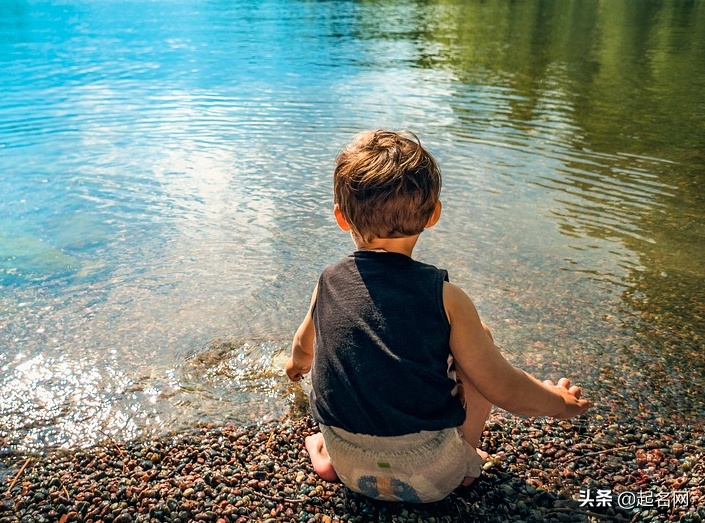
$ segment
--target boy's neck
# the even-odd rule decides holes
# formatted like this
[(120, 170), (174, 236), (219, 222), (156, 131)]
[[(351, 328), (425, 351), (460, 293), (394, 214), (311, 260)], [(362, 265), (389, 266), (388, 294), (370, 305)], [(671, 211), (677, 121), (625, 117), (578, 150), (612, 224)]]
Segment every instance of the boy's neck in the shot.
[(398, 238), (375, 238), (369, 242), (366, 242), (353, 236), (353, 240), (358, 250), (382, 250), (395, 253), (403, 254), (409, 257), (412, 257), (412, 252), (419, 237), (419, 234), (416, 235)]

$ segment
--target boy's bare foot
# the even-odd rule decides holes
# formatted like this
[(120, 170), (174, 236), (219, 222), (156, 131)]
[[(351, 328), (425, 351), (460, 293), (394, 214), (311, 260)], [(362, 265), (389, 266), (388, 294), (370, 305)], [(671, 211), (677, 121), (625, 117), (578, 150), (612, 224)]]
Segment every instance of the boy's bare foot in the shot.
[(309, 454), (314, 471), (324, 480), (332, 482), (338, 481), (338, 476), (330, 461), (330, 458), (325, 448), (322, 433), (318, 433), (305, 438), (305, 446)]
[(474, 483), (477, 478), (468, 476), (467, 478), (466, 476), (460, 486), (467, 487)]
[[(469, 486), (478, 478), (474, 477), (468, 476), (466, 477), (465, 477), (461, 485), (465, 487)], [(479, 449), (475, 449), (477, 453), (482, 459), (484, 461), (485, 461), (489, 458), (489, 454), (488, 453), (484, 451)]]

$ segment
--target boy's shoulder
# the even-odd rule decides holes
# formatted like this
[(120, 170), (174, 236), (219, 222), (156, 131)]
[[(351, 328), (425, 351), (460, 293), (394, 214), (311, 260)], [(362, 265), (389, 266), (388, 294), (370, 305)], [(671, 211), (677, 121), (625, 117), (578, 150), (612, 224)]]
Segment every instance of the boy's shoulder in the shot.
[(360, 275), (375, 273), (382, 273), (391, 277), (412, 278), (416, 277), (449, 280), (447, 271), (429, 263), (422, 262), (400, 253), (371, 251), (356, 251), (327, 266), (322, 272), (318, 282), (331, 276), (353, 272)]
[(342, 266), (351, 265), (354, 261), (351, 254), (340, 259), (334, 262), (328, 264), (322, 271), (322, 275), (334, 271), (338, 268)]
[(325, 267), (323, 272), (329, 271), (341, 266), (385, 266), (391, 269), (397, 268), (402, 269), (417, 269), (424, 270), (439, 271), (447, 274), (446, 270), (429, 263), (423, 262), (400, 253), (381, 251), (356, 251)]
[(385, 263), (387, 262), (392, 263), (403, 264), (426, 267), (438, 270), (443, 270), (432, 264), (411, 257), (399, 252), (379, 250), (357, 250), (330, 265), (335, 265), (342, 262), (367, 261), (373, 261)]

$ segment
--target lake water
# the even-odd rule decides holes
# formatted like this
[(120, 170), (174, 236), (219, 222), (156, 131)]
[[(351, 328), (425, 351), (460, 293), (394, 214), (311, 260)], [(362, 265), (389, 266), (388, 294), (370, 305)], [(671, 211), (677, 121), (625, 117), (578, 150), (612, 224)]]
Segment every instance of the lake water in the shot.
[(705, 5), (699, 2), (627, 0), (347, 1), (0, 1), (0, 450), (86, 445), (109, 438), (120, 440), (166, 432), (202, 422), (250, 423), (280, 415), (297, 406), (301, 393), (284, 380), (280, 366), (322, 268), (353, 250), (348, 236), (337, 229), (332, 214), (332, 170), (335, 153), (357, 131), (372, 128), (412, 129), (438, 158), (444, 175), (442, 221), (423, 235), (414, 256), (449, 269), (452, 280), (469, 292), (509, 360), (544, 378), (572, 377), (596, 403), (592, 416), (697, 424), (705, 414)]

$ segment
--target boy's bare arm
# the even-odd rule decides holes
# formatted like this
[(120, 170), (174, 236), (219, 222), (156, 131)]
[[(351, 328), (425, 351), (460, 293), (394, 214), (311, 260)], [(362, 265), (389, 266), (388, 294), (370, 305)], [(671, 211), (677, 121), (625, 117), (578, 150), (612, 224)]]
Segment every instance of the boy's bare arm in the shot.
[(312, 364), (314, 348), (315, 331), (312, 316), (312, 312), (317, 292), (317, 285), (314, 290), (309, 309), (302, 323), (297, 330), (293, 340), (291, 356), (287, 362), (285, 368), (288, 377), (293, 381), (300, 381), (304, 374), (309, 372)]
[(511, 365), (501, 354), (485, 331), (472, 301), (462, 290), (450, 283), (444, 283), (444, 303), (451, 326), (450, 343), (452, 353), (457, 363), (472, 381), (476, 389), (489, 401), (499, 407), (518, 415), (570, 418), (586, 411), (590, 405), (588, 401), (580, 398), (581, 392), (578, 387), (571, 387), (569, 381), (563, 377), (556, 385), (548, 381), (542, 383), (531, 375)]

